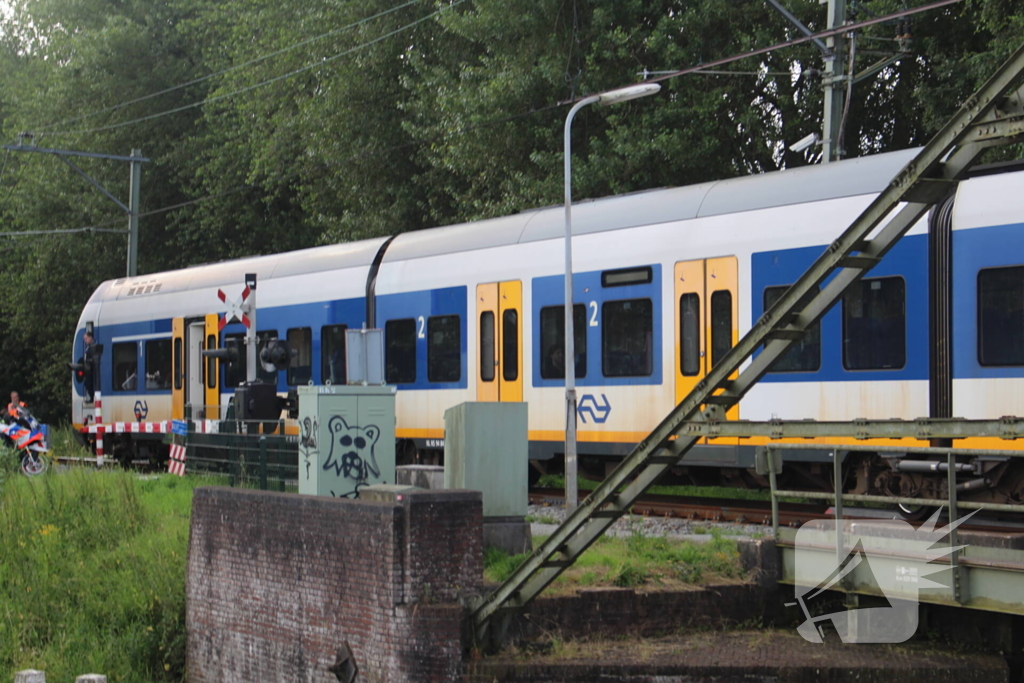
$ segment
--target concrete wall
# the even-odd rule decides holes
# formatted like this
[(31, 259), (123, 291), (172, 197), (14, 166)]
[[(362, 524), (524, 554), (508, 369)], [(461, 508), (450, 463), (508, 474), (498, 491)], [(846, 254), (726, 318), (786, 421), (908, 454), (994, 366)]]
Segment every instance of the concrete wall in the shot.
[(361, 682), (445, 681), (457, 678), (462, 656), (461, 625), (464, 609), (459, 602), (480, 590), (482, 569), (480, 493), (462, 491), (426, 491), (407, 494), (392, 504), (220, 488), (199, 488), (194, 497), (187, 574), (187, 661), (189, 683), (237, 681), (300, 681), (332, 683), (338, 679), (327, 669), (334, 664), (337, 651), (346, 640), (354, 652)]

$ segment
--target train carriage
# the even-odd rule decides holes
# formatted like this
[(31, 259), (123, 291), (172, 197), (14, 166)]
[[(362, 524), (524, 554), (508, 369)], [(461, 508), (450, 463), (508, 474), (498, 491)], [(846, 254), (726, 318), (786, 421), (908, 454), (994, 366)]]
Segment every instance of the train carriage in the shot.
[[(483, 221), (105, 282), (95, 292), (81, 315), (73, 357), (82, 355), (82, 332), (88, 325), (105, 348), (99, 370), (103, 423), (120, 424), (124, 446), (141, 443), (148, 428), (182, 416), (188, 402), (206, 419), (223, 418), (234, 389), (244, 377), (244, 362), (229, 365), (200, 355), (204, 348), (221, 347), (245, 334), (239, 323), (218, 329), (217, 316), (226, 309), (216, 292), (238, 297), (246, 273), (258, 274), (257, 336), (286, 339), (297, 353), (287, 371), (262, 374), (283, 393), (298, 385), (344, 382), (344, 329), (368, 324), (385, 330), (386, 381), (397, 386), (397, 433), (404, 458), (437, 456), (443, 448), (443, 411), (463, 401), (527, 401), (530, 451), (537, 470), (560, 459), (564, 434), (564, 371), (573, 367), (577, 376), (579, 449), (586, 466), (597, 473), (633, 448), (916, 154), (910, 150), (754, 176), (589, 201), (574, 206), (574, 322), (577, 357), (565, 362), (563, 319), (563, 208), (554, 207)], [(1024, 197), (1019, 190), (1024, 176), (1011, 168), (970, 178), (918, 225), (801, 340), (743, 400), (729, 418), (838, 420), (1024, 414), (1019, 382), (1024, 370)], [(757, 439), (715, 439), (697, 446), (678, 473), (695, 481), (760, 482), (751, 471)], [(860, 489), (921, 487), (923, 483), (877, 463), (860, 469)], [(791, 476), (824, 483), (828, 449), (794, 452)], [(992, 487), (975, 495), (1018, 496), (1006, 475), (1009, 464), (991, 458)], [(79, 382), (72, 390), (74, 422), (82, 429), (98, 419)], [(891, 464), (903, 442), (876, 442)]]

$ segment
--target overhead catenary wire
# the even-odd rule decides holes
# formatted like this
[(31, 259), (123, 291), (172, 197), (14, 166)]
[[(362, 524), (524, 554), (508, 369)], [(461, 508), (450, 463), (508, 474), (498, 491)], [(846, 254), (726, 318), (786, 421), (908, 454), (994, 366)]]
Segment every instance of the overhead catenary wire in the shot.
[(99, 115), (170, 93), (235, 71), (281, 55), (298, 48), (360, 26), (376, 19), (418, 3), (423, 0), (408, 0), (401, 4), (360, 20), (318, 35), (247, 61), (195, 79), (139, 97), (112, 105), (84, 114), (70, 118), (46, 124), (37, 130), (44, 133), (52, 129)]
[(375, 44), (400, 33), (406, 31), (455, 7), (466, 0), (454, 0), (452, 3), (423, 17), (368, 41), (343, 51), (272, 78), (222, 94), (209, 97), (199, 101), (126, 121), (91, 128), (61, 131), (47, 131), (48, 135), (86, 134), (116, 129), (159, 118), (216, 102), (290, 78), (338, 59)]

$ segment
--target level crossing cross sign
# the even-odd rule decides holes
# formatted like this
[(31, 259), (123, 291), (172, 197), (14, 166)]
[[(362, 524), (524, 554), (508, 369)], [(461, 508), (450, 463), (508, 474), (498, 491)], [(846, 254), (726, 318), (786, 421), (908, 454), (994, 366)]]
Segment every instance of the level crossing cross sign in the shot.
[(241, 296), (237, 299), (229, 301), (226, 294), (222, 290), (218, 289), (218, 296), (221, 301), (229, 306), (229, 310), (220, 316), (218, 324), (218, 331), (222, 330), (225, 326), (231, 323), (239, 322), (247, 328), (251, 327), (251, 320), (248, 315), (252, 305), (247, 303), (251, 290), (248, 284), (242, 292)]

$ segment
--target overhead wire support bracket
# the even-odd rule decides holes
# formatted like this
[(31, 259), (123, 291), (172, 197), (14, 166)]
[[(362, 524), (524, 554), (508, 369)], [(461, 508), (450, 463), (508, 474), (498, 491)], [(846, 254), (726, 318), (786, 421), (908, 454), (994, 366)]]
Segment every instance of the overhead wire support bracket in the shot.
[[(916, 189), (930, 180), (957, 181), (964, 177), (990, 141), (982, 139), (983, 123), (998, 128), (1003, 119), (1015, 119), (1022, 114), (1022, 90), (1014, 91), (1024, 71), (1024, 44), (1009, 59), (960, 109), (837, 239), (756, 323), (707, 375), (533, 553), (502, 585), (472, 605), (471, 616), (478, 644), (491, 647), (503, 641), (513, 615), (535, 598), (593, 543), (671, 466), (672, 459), (683, 458), (702, 437), (685, 434), (686, 425), (702, 418), (705, 405), (712, 411), (725, 410), (738, 402), (794, 343), (793, 335), (773, 336), (780, 327), (807, 330), (874, 266), (872, 262), (842, 262), (860, 252), (881, 259), (931, 207), (932, 203), (908, 200)], [(759, 347), (762, 351), (739, 371)]]
[[(129, 220), (128, 236), (127, 275), (132, 278), (137, 274), (138, 226), (141, 186), (141, 163), (151, 161), (135, 149), (129, 156), (47, 148), (23, 144), (23, 139), (33, 135), (24, 133), (19, 136), (19, 143), (15, 145), (3, 145), (4, 150), (19, 152), (45, 153), (54, 155), (124, 211)], [(129, 200), (127, 205), (119, 200), (101, 184), (72, 162), (68, 157), (77, 157), (130, 162)], [(81, 230), (77, 232), (85, 232), (88, 230)]]
[(830, 59), (835, 57), (833, 50), (827, 46), (825, 42), (819, 38), (814, 37), (814, 33), (795, 16), (790, 12), (777, 0), (766, 0), (770, 5), (807, 37), (810, 37), (815, 46), (821, 51), (824, 57)]

